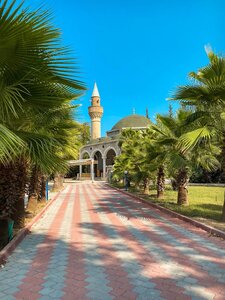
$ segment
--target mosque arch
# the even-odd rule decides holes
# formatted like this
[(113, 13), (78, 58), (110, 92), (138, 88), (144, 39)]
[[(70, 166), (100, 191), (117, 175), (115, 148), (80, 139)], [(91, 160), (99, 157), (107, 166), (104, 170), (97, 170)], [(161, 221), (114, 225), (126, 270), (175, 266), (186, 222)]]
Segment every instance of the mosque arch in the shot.
[(90, 158), (90, 156), (89, 152), (85, 151), (81, 154), (81, 159), (86, 159)]
[(104, 171), (103, 161), (103, 157), (102, 153), (99, 149), (95, 149), (95, 150), (92, 155), (92, 157), (96, 163), (94, 165), (94, 176), (95, 178), (99, 178), (103, 177)]
[(113, 164), (114, 166), (115, 159), (117, 155), (117, 152), (115, 148), (111, 146), (112, 147), (108, 147), (105, 152), (105, 176), (109, 178), (108, 179), (110, 182), (111, 173), (113, 169)]
[(115, 153), (117, 157), (119, 153), (118, 154), (118, 149), (115, 148), (117, 147), (115, 147), (111, 145), (107, 147), (104, 152), (104, 156), (106, 157), (109, 150), (111, 150), (112, 149)]
[[(90, 177), (91, 170), (90, 165), (81, 165), (80, 168), (80, 173), (81, 173), (83, 177)], [(85, 150), (81, 153), (80, 158), (81, 159), (86, 159), (90, 158), (90, 155), (88, 151), (86, 150)]]
[(95, 148), (92, 152), (90, 156), (90, 158), (93, 158), (94, 160), (96, 152), (100, 152), (101, 156), (103, 157), (104, 156), (102, 150), (99, 148)]
[(109, 148), (107, 148), (105, 153), (106, 161), (106, 166), (113, 166), (114, 164), (115, 158), (117, 155), (115, 148), (111, 147)]

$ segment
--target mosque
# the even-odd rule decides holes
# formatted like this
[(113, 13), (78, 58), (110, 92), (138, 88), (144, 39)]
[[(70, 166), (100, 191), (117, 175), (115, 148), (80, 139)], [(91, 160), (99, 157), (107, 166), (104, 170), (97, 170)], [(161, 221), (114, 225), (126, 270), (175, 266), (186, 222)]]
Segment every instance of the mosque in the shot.
[(79, 179), (106, 179), (112, 170), (115, 158), (117, 156), (120, 154), (121, 150), (119, 146), (119, 138), (121, 133), (124, 129), (129, 128), (136, 130), (146, 129), (151, 123), (150, 118), (137, 114), (133, 114), (123, 118), (119, 121), (106, 133), (106, 137), (101, 137), (101, 120), (103, 113), (103, 108), (101, 105), (99, 92), (96, 83), (95, 83), (93, 91), (91, 98), (91, 106), (89, 106), (88, 110), (91, 121), (91, 137), (89, 142), (84, 146), (80, 150), (80, 159), (76, 163), (80, 165), (79, 174)]

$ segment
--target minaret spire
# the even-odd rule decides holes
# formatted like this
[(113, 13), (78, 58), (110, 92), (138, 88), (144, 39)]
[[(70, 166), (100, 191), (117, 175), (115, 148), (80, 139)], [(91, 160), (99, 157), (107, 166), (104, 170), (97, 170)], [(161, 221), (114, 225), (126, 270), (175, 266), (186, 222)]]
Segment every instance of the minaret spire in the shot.
[(100, 97), (98, 89), (96, 82), (95, 81), (94, 88), (92, 93), (92, 97)]
[(90, 115), (91, 121), (91, 139), (96, 139), (101, 137), (101, 119), (103, 112), (103, 108), (100, 104), (100, 97), (97, 86), (96, 82), (95, 81), (94, 87), (91, 98), (91, 106), (88, 107), (89, 117)]

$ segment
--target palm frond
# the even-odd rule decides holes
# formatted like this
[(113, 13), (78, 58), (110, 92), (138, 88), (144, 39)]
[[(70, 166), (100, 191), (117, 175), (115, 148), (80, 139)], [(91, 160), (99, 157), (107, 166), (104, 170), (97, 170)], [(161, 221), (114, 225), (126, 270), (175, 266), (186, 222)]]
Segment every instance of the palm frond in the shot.
[(22, 139), (20, 138), (6, 127), (4, 125), (0, 124), (0, 162), (3, 163), (3, 164), (8, 162), (18, 155), (19, 151), (20, 153), (25, 146), (25, 145)]
[(186, 151), (193, 147), (199, 142), (203, 139), (209, 139), (213, 136), (213, 132), (212, 132), (207, 128), (209, 127), (201, 127), (203, 128), (199, 128), (190, 132), (188, 132), (182, 135), (178, 140), (177, 147), (183, 151)]

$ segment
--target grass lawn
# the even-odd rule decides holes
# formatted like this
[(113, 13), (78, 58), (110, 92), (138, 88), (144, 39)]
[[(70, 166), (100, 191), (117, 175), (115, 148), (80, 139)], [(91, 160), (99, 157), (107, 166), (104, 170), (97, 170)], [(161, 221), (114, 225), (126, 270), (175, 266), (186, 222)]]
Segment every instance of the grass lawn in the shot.
[(217, 187), (195, 186), (189, 186), (188, 191), (189, 206), (177, 206), (177, 191), (172, 191), (169, 186), (166, 190), (164, 198), (160, 200), (156, 198), (156, 190), (150, 188), (150, 195), (143, 195), (140, 191), (136, 191), (131, 186), (130, 192), (137, 194), (143, 198), (177, 212), (181, 214), (192, 218), (217, 228), (221, 230), (225, 231), (225, 223), (220, 222), (222, 211), (223, 204), (224, 200), (224, 195), (225, 187)]
[(177, 191), (167, 190), (165, 191), (165, 195), (163, 200), (157, 200), (156, 196), (156, 191), (151, 191), (149, 197), (153, 201), (165, 206), (166, 207), (190, 217), (197, 217), (208, 218), (219, 221), (221, 217), (222, 209), (224, 198), (224, 187), (213, 187), (193, 186), (188, 187), (188, 193), (189, 205), (188, 207), (176, 205), (177, 199)]

